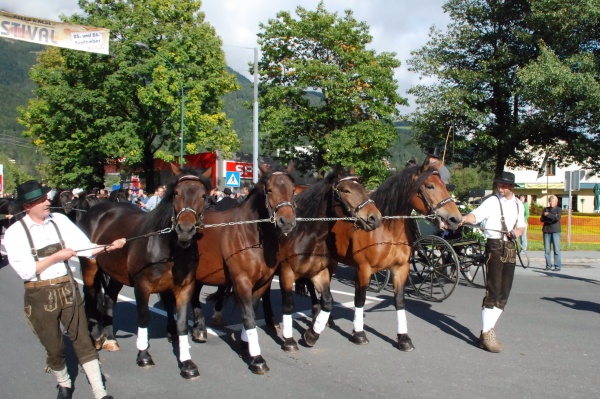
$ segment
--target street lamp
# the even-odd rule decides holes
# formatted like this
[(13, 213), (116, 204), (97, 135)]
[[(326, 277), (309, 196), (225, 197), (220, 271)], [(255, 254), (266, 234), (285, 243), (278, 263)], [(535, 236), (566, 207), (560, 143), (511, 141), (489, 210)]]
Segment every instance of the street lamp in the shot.
[(180, 138), (180, 167), (183, 167), (184, 161), (184, 105), (185, 101), (184, 96), (183, 80), (181, 74), (173, 64), (163, 55), (157, 51), (151, 48), (147, 44), (137, 41), (139, 42), (135, 42), (135, 45), (150, 51), (158, 55), (164, 59), (174, 71), (177, 75), (180, 87), (181, 105), (181, 120), (180, 125), (181, 129)]

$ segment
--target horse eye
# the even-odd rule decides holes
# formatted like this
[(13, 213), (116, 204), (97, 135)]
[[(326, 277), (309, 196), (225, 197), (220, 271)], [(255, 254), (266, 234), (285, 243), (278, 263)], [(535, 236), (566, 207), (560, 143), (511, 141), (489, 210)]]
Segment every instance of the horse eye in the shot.
[(435, 185), (431, 183), (430, 183), (426, 185), (427, 189), (432, 190), (435, 188)]

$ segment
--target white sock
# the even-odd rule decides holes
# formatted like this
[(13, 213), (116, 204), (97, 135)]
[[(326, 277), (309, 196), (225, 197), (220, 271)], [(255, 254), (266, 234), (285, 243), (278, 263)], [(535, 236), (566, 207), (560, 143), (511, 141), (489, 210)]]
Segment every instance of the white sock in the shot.
[(191, 359), (190, 349), (191, 347), (188, 340), (188, 336), (187, 334), (185, 335), (180, 335), (179, 338), (179, 352), (180, 350), (179, 360), (182, 362), (186, 361)]
[(242, 325), (241, 334), (241, 340), (245, 342), (248, 342), (248, 336), (246, 331), (244, 327)]
[(330, 314), (330, 312), (328, 312), (321, 310), (318, 315), (316, 320), (313, 326), (313, 330), (318, 334), (320, 334), (324, 329), (329, 318)]
[(261, 353), (258, 341), (258, 336), (256, 327), (247, 331), (246, 332), (248, 340), (250, 357), (251, 356), (259, 356)]
[(397, 310), (397, 328), (398, 334), (406, 334), (408, 331), (407, 324), (406, 311), (403, 309), (399, 310)]
[(502, 313), (502, 309), (495, 307), (491, 309), (483, 307), (482, 312), (482, 332), (485, 333), (494, 328), (497, 321)]
[(284, 338), (292, 338), (293, 336), (293, 329), (292, 327), (293, 323), (292, 316), (291, 314), (287, 315), (283, 314), (283, 329), (282, 333)]
[(107, 392), (104, 386), (102, 379), (102, 375), (100, 369), (99, 360), (93, 360), (82, 365), (88, 380), (91, 386), (93, 393), (95, 399), (101, 399), (107, 396)]
[(138, 350), (144, 350), (148, 349), (149, 344), (148, 343), (148, 329), (139, 327), (138, 330), (136, 345)]
[(354, 326), (354, 331), (356, 332), (360, 332), (364, 330), (364, 308), (355, 308), (354, 318), (353, 322)]
[(65, 367), (61, 370), (52, 370), (53, 373), (57, 381), (58, 385), (59, 385), (66, 388), (70, 388), (72, 387), (72, 383), (66, 367)]

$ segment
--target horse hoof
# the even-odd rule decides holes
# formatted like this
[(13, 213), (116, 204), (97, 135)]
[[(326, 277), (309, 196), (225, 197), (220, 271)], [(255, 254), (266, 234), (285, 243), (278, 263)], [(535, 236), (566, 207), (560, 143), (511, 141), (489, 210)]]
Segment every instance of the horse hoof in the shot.
[(102, 348), (107, 351), (112, 352), (120, 351), (120, 346), (116, 340), (106, 340), (103, 345)]
[(104, 344), (106, 341), (106, 337), (104, 336), (102, 336), (97, 339), (94, 340), (94, 344), (96, 351), (99, 351), (103, 349), (104, 348)]
[(224, 322), (223, 317), (221, 313), (217, 313), (213, 315), (212, 320), (213, 325), (216, 326), (220, 327), (224, 326)]
[(311, 326), (304, 334), (304, 339), (306, 343), (309, 347), (313, 347), (315, 345), (319, 338), (320, 334), (316, 333), (312, 327)]
[(251, 358), (249, 351), (249, 346), (248, 342), (242, 341), (241, 342), (238, 354), (239, 354), (239, 357), (243, 359), (247, 359)]
[(266, 327), (271, 331), (275, 331), (273, 332), (279, 333), (281, 332), (281, 328), (279, 323), (278, 323), (273, 319), (270, 320), (266, 319), (265, 318)]
[(148, 350), (144, 350), (142, 351), (138, 351), (138, 354), (136, 362), (139, 367), (145, 368), (149, 368), (154, 366), (155, 364), (150, 354), (149, 354)]
[(192, 333), (192, 340), (197, 343), (203, 343), (207, 342), (207, 330), (205, 329), (203, 330), (194, 330)]
[(408, 352), (409, 352), (415, 349), (415, 348), (408, 334), (398, 334), (397, 337), (398, 343), (398, 347), (401, 351)]
[(351, 343), (352, 342), (357, 345), (365, 345), (369, 343), (369, 341), (364, 331), (358, 331), (360, 332), (353, 331), (351, 339)]
[(297, 343), (293, 337), (289, 337), (291, 338), (284, 338), (284, 342), (282, 346), (285, 352), (286, 352), (290, 353), (299, 351), (299, 347), (298, 347)]
[(252, 357), (250, 364), (250, 370), (255, 374), (261, 374), (261, 375), (266, 373), (269, 371), (269, 367), (267, 366), (266, 362), (262, 357), (261, 355), (260, 355)]
[(200, 374), (198, 369), (196, 365), (190, 360), (187, 360), (183, 362), (180, 370), (180, 374), (184, 379), (189, 380), (194, 380), (199, 378)]

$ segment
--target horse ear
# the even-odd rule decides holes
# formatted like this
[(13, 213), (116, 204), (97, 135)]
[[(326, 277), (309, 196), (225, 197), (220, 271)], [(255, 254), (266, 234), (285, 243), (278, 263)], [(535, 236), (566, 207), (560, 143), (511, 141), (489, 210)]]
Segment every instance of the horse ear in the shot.
[(264, 174), (269, 172), (270, 170), (270, 165), (266, 164), (260, 164), (259, 166), (259, 170)]
[(211, 178), (212, 176), (212, 168), (208, 168), (203, 174), (203, 176), (207, 178)]
[(180, 171), (180, 169), (178, 165), (173, 163), (171, 163), (171, 168), (173, 172), (174, 175), (179, 175)]
[(356, 169), (352, 166), (349, 166), (347, 170), (348, 174), (351, 175), (356, 175), (355, 170)]
[(288, 163), (287, 168), (286, 170), (287, 174), (291, 174), (293, 172), (294, 168), (294, 164), (293, 160), (290, 160)]
[(339, 163), (334, 167), (333, 171), (336, 176), (339, 176), (343, 174), (344, 172), (342, 165)]

